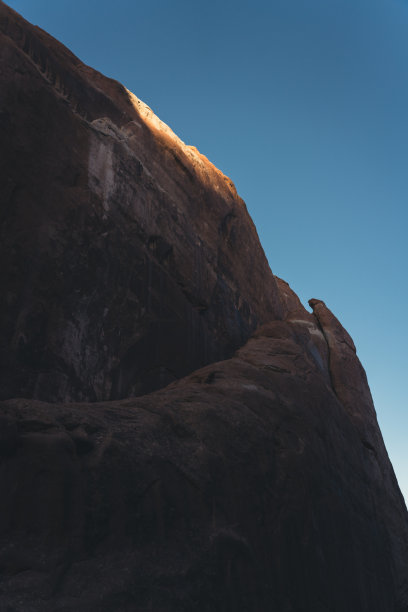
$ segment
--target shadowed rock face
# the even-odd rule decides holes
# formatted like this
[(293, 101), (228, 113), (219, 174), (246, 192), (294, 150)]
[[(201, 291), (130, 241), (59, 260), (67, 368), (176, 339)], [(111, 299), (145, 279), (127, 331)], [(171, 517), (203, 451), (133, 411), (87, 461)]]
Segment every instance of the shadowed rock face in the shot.
[[(321, 300), (309, 301), (314, 313), (307, 312), (287, 284), (271, 274), (252, 223), (231, 182), (194, 149), (183, 144), (150, 110), (120, 85), (85, 66), (59, 43), (30, 25), (0, 2), (0, 23), (1, 305), (0, 464), (0, 611), (17, 612), (408, 612), (408, 515), (379, 430), (368, 384), (351, 338)], [(141, 397), (119, 399), (163, 386), (175, 378), (171, 385)]]
[(139, 100), (119, 84), (85, 66), (59, 43), (0, 3), (0, 97), (1, 223), (0, 234), (1, 278), (0, 331), (2, 342), (0, 358), (3, 374), (0, 387), (0, 397), (24, 396), (48, 400), (101, 400), (135, 395), (158, 388), (206, 363), (227, 357), (247, 340), (258, 324), (283, 316), (275, 285), (253, 224), (231, 181), (194, 148), (187, 146)]
[[(165, 388), (144, 397), (99, 404), (47, 404), (30, 400), (11, 400), (2, 403), (2, 459), (0, 478), (1, 499), (0, 563), (3, 569), (0, 597), (3, 609), (42, 611), (67, 610), (84, 611), (272, 611), (401, 612), (406, 609), (408, 525), (407, 514), (373, 414), (366, 428), (343, 401), (362, 371), (354, 351), (344, 357), (344, 330), (322, 302), (318, 302), (319, 320), (302, 308), (292, 311), (284, 321), (275, 321), (261, 328), (232, 359), (212, 364)], [(332, 363), (347, 358), (350, 383), (334, 389)], [(353, 405), (357, 414), (367, 409), (358, 394)], [(365, 380), (360, 393), (370, 395)], [(324, 338), (332, 335), (329, 347)]]

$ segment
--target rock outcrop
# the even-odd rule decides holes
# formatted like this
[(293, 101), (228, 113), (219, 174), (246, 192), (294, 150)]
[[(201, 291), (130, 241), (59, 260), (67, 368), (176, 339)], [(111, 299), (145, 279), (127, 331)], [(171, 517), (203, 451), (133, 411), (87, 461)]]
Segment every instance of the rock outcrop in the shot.
[(0, 390), (1, 399), (18, 395), (46, 400), (104, 400), (135, 395), (160, 387), (205, 364), (229, 356), (245, 342), (258, 325), (282, 315), (274, 281), (250, 217), (232, 182), (193, 147), (186, 146), (152, 111), (125, 88), (84, 65), (59, 43), (0, 3), (0, 92), (1, 228), (0, 232), (1, 278), (0, 333), (2, 340), (0, 359), (3, 374)]
[[(344, 351), (345, 332), (321, 301), (317, 320), (300, 307), (284, 321), (275, 321), (259, 329), (232, 359), (212, 364), (165, 388), (143, 397), (99, 404), (47, 404), (30, 400), (10, 400), (2, 404), (2, 462), (0, 489), (9, 493), (2, 496), (0, 561), (3, 569), (0, 597), (4, 609), (50, 612), (55, 610), (96, 611), (277, 611), (401, 612), (406, 609), (408, 516), (372, 413), (368, 425), (357, 414), (366, 408), (358, 396), (352, 413), (342, 397), (354, 392), (354, 383), (363, 371), (351, 346), (347, 357), (349, 380), (335, 389), (333, 364)], [(329, 349), (325, 338), (331, 335)]]
[(0, 610), (19, 612), (408, 612), (408, 514), (380, 433), (367, 381), (350, 336), (321, 300), (310, 300), (313, 312), (307, 312), (288, 284), (272, 275), (250, 219), (231, 182), (194, 149), (183, 144), (146, 106), (115, 82), (85, 66), (57, 41), (29, 24), (0, 1), (0, 44), (1, 284), (0, 521)]

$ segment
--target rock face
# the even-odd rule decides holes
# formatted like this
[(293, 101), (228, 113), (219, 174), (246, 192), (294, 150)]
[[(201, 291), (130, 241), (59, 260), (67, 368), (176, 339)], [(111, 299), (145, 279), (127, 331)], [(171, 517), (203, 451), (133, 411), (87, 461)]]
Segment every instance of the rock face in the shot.
[(1, 281), (0, 332), (2, 340), (0, 360), (3, 373), (0, 390), (2, 400), (16, 395), (47, 400), (104, 400), (135, 395), (158, 388), (207, 363), (230, 356), (261, 323), (282, 316), (275, 284), (252, 222), (231, 181), (194, 148), (187, 146), (140, 101), (122, 86), (85, 66), (59, 43), (0, 3), (1, 63), (0, 67), (1, 253)]
[[(315, 307), (317, 318), (299, 306), (282, 321), (275, 321), (261, 328), (232, 359), (212, 364), (165, 388), (144, 397), (99, 404), (47, 404), (31, 400), (10, 400), (2, 403), (2, 466), (0, 477), (1, 501), (1, 565), (3, 572), (0, 595), (2, 609), (29, 611), (140, 611), (277, 611), (401, 612), (406, 609), (408, 525), (407, 514), (372, 411), (365, 417), (369, 395), (363, 372), (345, 331), (321, 301)], [(346, 362), (350, 382), (336, 380), (336, 361)], [(346, 403), (358, 380), (359, 391), (353, 404)]]
[(251, 221), (231, 182), (193, 148), (186, 146), (125, 88), (88, 68), (54, 40), (0, 3), (1, 248), (2, 252), (0, 454), (0, 611), (21, 612), (408, 612), (408, 514), (383, 443), (364, 370), (357, 357), (352, 339), (321, 300), (311, 300), (313, 313), (307, 312), (287, 284), (271, 274)]

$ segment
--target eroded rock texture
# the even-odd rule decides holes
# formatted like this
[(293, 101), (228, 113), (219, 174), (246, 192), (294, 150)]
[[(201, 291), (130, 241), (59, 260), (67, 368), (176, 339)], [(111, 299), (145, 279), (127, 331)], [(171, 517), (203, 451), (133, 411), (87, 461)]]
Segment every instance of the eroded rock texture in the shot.
[[(194, 149), (187, 147), (138, 100), (121, 86), (85, 66), (50, 36), (26, 23), (0, 1), (1, 257), (1, 328), (0, 479), (0, 611), (13, 612), (408, 612), (408, 515), (379, 430), (366, 377), (349, 335), (321, 300), (311, 300), (313, 313), (307, 312), (287, 284), (270, 273), (252, 223), (231, 182)], [(169, 386), (140, 397), (120, 398), (163, 386), (174, 378)]]
[(158, 388), (206, 363), (229, 356), (246, 341), (258, 324), (282, 316), (275, 285), (253, 224), (231, 181), (194, 148), (187, 146), (138, 99), (119, 84), (85, 66), (58, 42), (0, 3), (0, 93), (1, 227), (0, 231), (1, 287), (0, 326), (2, 375), (0, 397), (24, 396), (48, 400), (103, 400), (138, 394)]
[[(26, 400), (11, 400), (2, 404), (2, 455), (0, 489), (9, 493), (2, 496), (1, 511), (2, 540), (0, 562), (3, 568), (0, 601), (14, 610), (142, 611), (276, 611), (401, 612), (406, 609), (408, 524), (406, 511), (372, 411), (365, 420), (365, 401), (358, 395), (352, 407), (344, 399), (363, 372), (352, 347), (345, 356), (343, 342), (347, 335), (322, 302), (318, 302), (319, 320), (299, 306), (284, 320), (264, 325), (232, 359), (212, 364), (161, 390), (141, 398), (98, 404), (48, 404)], [(334, 383), (337, 358), (346, 360), (350, 382)], [(370, 395), (365, 380), (359, 380), (361, 395)]]

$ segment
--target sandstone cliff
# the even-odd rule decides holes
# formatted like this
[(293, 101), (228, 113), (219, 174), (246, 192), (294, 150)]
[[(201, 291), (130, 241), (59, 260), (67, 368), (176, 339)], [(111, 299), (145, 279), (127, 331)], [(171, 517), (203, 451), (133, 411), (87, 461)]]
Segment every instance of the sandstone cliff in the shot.
[(0, 2), (0, 234), (1, 238), (0, 407), (0, 609), (10, 612), (191, 612), (408, 612), (408, 515), (380, 433), (367, 381), (350, 336), (322, 301), (313, 299), (308, 313), (285, 282), (272, 276), (249, 215), (230, 181), (193, 148), (185, 145), (141, 102), (119, 84), (86, 67), (64, 47)]
[(140, 101), (121, 85), (88, 68), (49, 35), (25, 22), (1, 3), (0, 28), (1, 33), (0, 116), (2, 135), (0, 143), (1, 175), (1, 286), (6, 288), (1, 297), (1, 364), (5, 373), (0, 389), (2, 399), (17, 395), (48, 400), (103, 400), (138, 394), (160, 387), (200, 366), (231, 355), (244, 342), (259, 324), (282, 315), (273, 278), (249, 215), (232, 182), (193, 147), (187, 146)]

